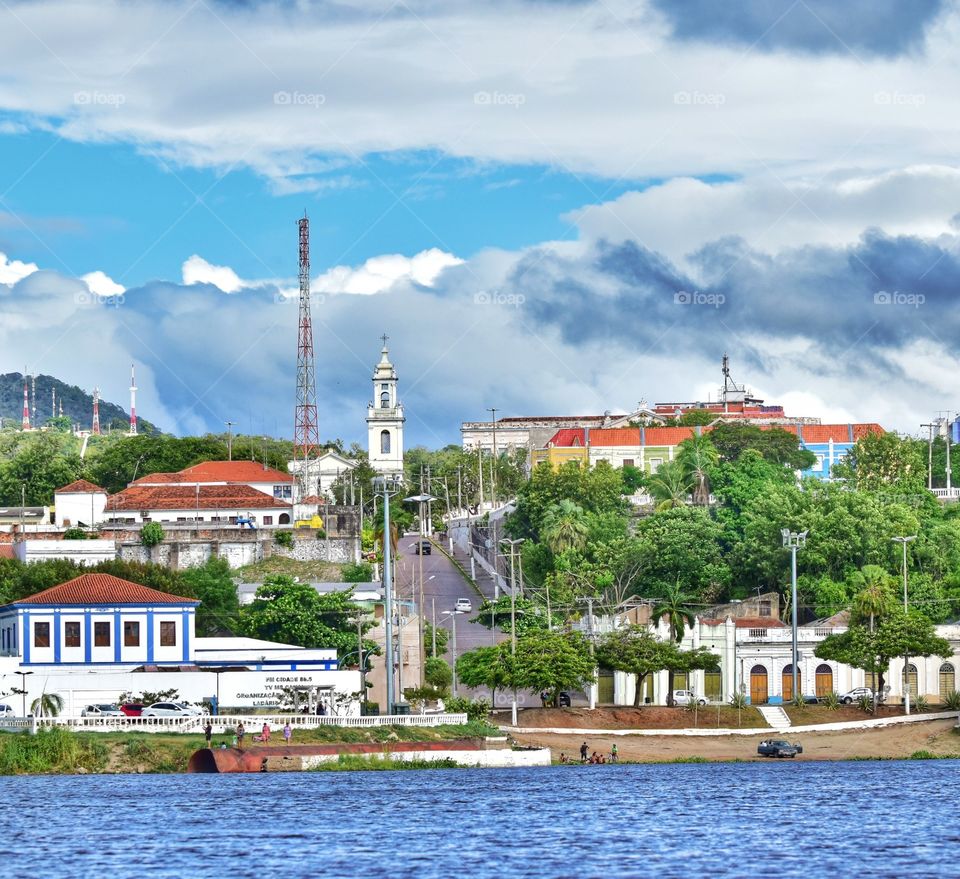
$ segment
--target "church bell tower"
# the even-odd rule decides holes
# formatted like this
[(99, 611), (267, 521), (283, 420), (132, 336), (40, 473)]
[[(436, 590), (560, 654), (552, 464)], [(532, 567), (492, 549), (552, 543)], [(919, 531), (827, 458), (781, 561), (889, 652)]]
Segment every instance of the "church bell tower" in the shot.
[(403, 427), (405, 420), (402, 406), (397, 395), (397, 374), (389, 359), (387, 343), (389, 337), (384, 334), (380, 360), (373, 373), (373, 398), (368, 407), (367, 423), (368, 427), (368, 453), (370, 466), (381, 474), (403, 474)]

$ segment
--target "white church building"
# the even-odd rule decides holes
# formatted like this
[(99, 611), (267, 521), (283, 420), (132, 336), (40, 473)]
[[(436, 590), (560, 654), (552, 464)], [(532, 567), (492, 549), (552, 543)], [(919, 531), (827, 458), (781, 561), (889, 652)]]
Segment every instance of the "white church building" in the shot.
[(380, 360), (376, 366), (372, 378), (374, 388), (373, 399), (368, 405), (367, 421), (369, 462), (372, 468), (382, 474), (402, 474), (404, 453), (403, 440), (404, 410), (397, 393), (398, 377), (396, 371), (390, 360), (386, 343), (388, 337), (384, 334)]

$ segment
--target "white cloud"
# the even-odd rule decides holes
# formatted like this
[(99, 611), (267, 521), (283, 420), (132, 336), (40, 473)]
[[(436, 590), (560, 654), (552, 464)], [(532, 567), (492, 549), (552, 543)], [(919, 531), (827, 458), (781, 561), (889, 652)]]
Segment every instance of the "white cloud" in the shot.
[(366, 3), (299, 5), (295, 14), (287, 4), (209, 4), (152, 0), (135, 4), (84, 0), (18, 4), (0, 31), (0, 47), (8, 75), (0, 84), (0, 109), (53, 126), (61, 136), (81, 141), (124, 141), (188, 164), (255, 167), (285, 192), (343, 185), (348, 176), (319, 157), (353, 163), (373, 153), (424, 149), (496, 162), (542, 163), (582, 173), (642, 179), (704, 174), (763, 174), (786, 180), (855, 164), (868, 170), (953, 161), (960, 148), (960, 130), (949, 121), (960, 115), (960, 68), (954, 63), (959, 17), (951, 8), (932, 27), (924, 51), (895, 59), (757, 51), (670, 41), (662, 20), (630, 0), (544, 4), (506, 0), (493, 4), (400, 3), (387, 13)]
[(371, 258), (357, 268), (337, 266), (320, 276), (311, 284), (319, 292), (369, 295), (383, 292), (399, 281), (406, 280), (425, 286), (432, 286), (442, 271), (447, 268), (462, 264), (463, 260), (451, 254), (433, 248), (409, 257), (398, 254), (383, 255)]
[(31, 274), (38, 271), (38, 265), (31, 263), (27, 263), (16, 260), (9, 260), (5, 253), (0, 252), (0, 283), (10, 285), (14, 284)]
[(234, 293), (245, 287), (256, 286), (251, 282), (243, 281), (234, 270), (226, 266), (219, 266), (211, 264), (195, 253), (182, 264), (182, 273), (183, 283), (188, 286), (195, 284), (210, 284), (227, 293)]
[(124, 286), (116, 282), (102, 271), (98, 270), (82, 276), (82, 280), (86, 283), (91, 292), (101, 297), (114, 297), (122, 295), (127, 290)]

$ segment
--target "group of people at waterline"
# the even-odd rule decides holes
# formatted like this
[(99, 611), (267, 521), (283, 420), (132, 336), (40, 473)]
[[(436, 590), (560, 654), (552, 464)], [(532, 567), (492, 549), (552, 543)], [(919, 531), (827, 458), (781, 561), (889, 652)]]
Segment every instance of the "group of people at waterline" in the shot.
[[(619, 762), (619, 751), (616, 743), (611, 744), (611, 751), (609, 757), (596, 751), (590, 753), (587, 742), (584, 741), (580, 747), (579, 751), (580, 757), (580, 763), (587, 764), (596, 764), (615, 763)], [(559, 758), (559, 763), (571, 763), (576, 762), (574, 758), (570, 758), (562, 751)]]
[[(244, 742), (246, 735), (246, 729), (241, 721), (237, 723), (232, 738), (232, 747), (242, 750), (244, 746)], [(272, 733), (269, 723), (265, 722), (262, 727), (259, 735), (253, 736), (253, 741), (269, 745)], [(213, 730), (212, 724), (208, 722), (204, 728), (206, 747), (211, 749)], [(288, 721), (283, 727), (282, 734), (285, 744), (289, 745), (292, 738), (292, 728)], [(224, 750), (228, 747), (225, 741), (221, 741), (219, 748)]]

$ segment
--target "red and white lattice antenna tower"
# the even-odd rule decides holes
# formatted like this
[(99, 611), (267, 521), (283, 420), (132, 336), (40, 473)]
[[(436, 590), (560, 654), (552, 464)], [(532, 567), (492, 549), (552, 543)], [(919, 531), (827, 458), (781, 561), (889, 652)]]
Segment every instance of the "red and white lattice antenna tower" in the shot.
[(100, 421), (99, 416), (99, 388), (95, 387), (93, 393), (93, 406), (92, 427), (91, 431), (92, 435), (101, 435)]
[(33, 422), (36, 423), (36, 374), (31, 375), (31, 391), (32, 413)]
[(299, 309), (296, 404), (293, 444), (294, 450), (294, 460), (304, 462), (299, 471), (301, 483), (307, 479), (306, 462), (316, 457), (319, 441), (316, 398), (314, 348), (310, 301), (309, 222), (306, 214), (298, 221), (299, 231)]
[(28, 379), (26, 370), (26, 366), (24, 372), (23, 395), (22, 428), (24, 430), (29, 430), (31, 426), (30, 421), (30, 414), (28, 394)]
[(130, 425), (129, 434), (133, 436), (137, 435), (136, 397), (135, 369), (133, 364), (131, 364), (130, 408)]

